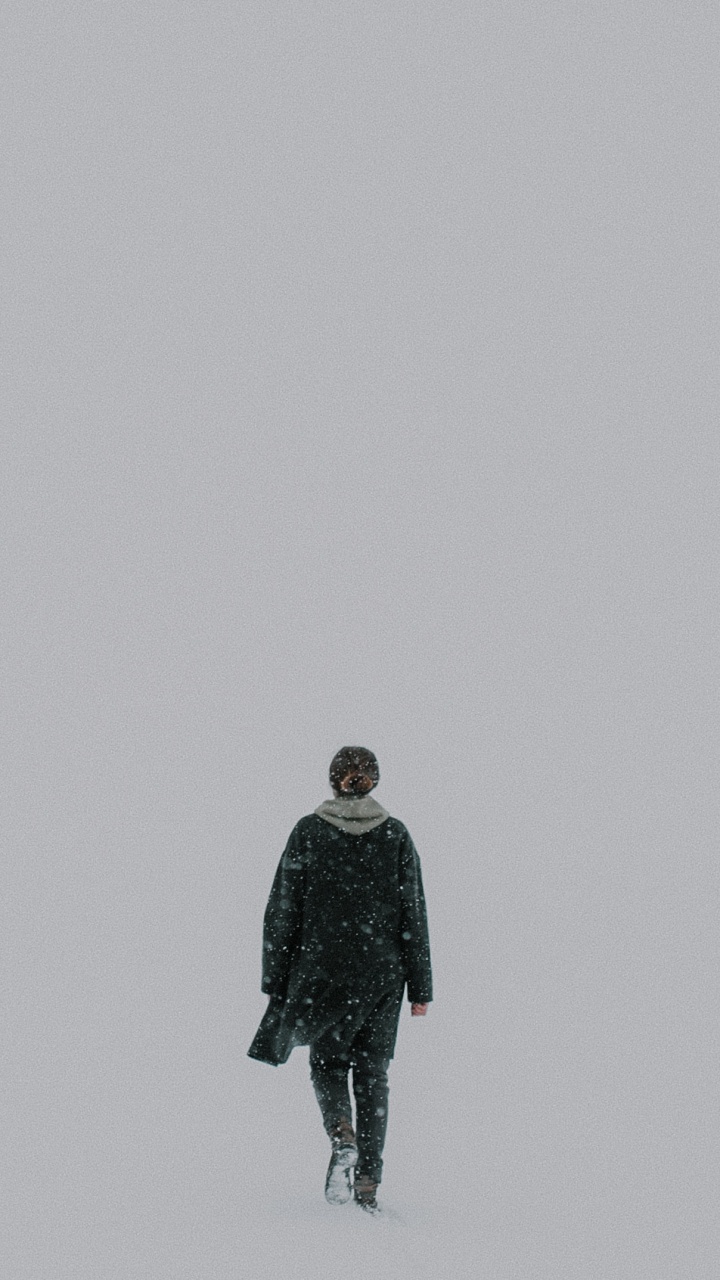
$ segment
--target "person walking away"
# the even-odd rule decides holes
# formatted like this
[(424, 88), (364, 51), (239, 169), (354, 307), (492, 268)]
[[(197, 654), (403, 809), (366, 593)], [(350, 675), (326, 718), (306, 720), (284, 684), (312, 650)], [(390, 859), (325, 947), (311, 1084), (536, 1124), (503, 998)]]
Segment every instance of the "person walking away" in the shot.
[[(324, 1190), (329, 1203), (344, 1204), (352, 1197), (365, 1211), (377, 1212), (377, 1189), (381, 1181), (388, 1116), (388, 1069), (395, 1050), (398, 1022), (406, 988), (412, 1016), (424, 1016), (433, 995), (427, 915), (419, 858), (408, 830), (369, 795), (380, 779), (377, 757), (365, 747), (344, 747), (333, 757), (329, 773), (333, 796), (295, 825), (278, 866), (265, 913), (263, 935), (262, 989), (269, 997), (268, 1007), (248, 1052), (250, 1057), (276, 1066), (285, 1062), (296, 1045), (309, 1045), (311, 1079), (332, 1149)], [(351, 1071), (355, 1110), (354, 1125), (348, 1081)]]

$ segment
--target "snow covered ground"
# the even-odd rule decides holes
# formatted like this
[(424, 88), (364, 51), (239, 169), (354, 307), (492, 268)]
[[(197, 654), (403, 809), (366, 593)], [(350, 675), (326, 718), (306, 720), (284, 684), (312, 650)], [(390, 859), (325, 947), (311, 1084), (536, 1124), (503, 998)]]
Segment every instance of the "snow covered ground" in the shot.
[[(717, 16), (714, 5), (444, 0), (135, 3), (47, 5), (5, 4), (2, 465), (3, 802), (0, 898), (3, 990), (0, 1273), (9, 1280), (321, 1280), (343, 1274), (392, 1280), (716, 1280), (720, 1266), (718, 1222), (717, 511)], [(302, 1050), (277, 1071), (245, 1057), (265, 1003), (259, 992), (261, 919), (274, 868), (294, 822), (326, 797), (329, 758), (346, 742), (366, 743), (380, 758), (379, 801), (409, 825), (424, 864), (437, 993), (426, 1020), (403, 1019), (393, 1070), (382, 1221), (324, 1204), (327, 1152)]]
[(551, 887), (522, 925), (515, 892), (484, 894), (480, 882), (455, 914), (456, 931), (442, 913), (445, 848), (428, 851), (430, 902), (434, 902), (438, 999), (425, 1023), (405, 1017), (392, 1070), (391, 1122), (383, 1187), (384, 1220), (369, 1220), (351, 1205), (330, 1209), (321, 1194), (328, 1153), (307, 1076), (307, 1051), (298, 1051), (283, 1069), (265, 1068), (243, 1056), (262, 1005), (240, 960), (257, 938), (246, 932), (241, 904), (245, 846), (228, 850), (224, 864), (210, 835), (211, 857), (177, 857), (172, 864), (102, 866), (102, 849), (64, 870), (75, 892), (34, 893), (35, 919), (25, 919), (25, 946), (10, 977), (9, 1112), (6, 1122), (7, 1274), (37, 1280), (83, 1277), (332, 1277), (339, 1267), (369, 1268), (375, 1276), (604, 1277), (712, 1276), (715, 1257), (715, 1112), (709, 1020), (713, 995), (703, 982), (710, 953), (701, 904), (688, 891), (673, 900), (688, 937), (659, 893), (648, 911), (634, 898), (608, 916)]

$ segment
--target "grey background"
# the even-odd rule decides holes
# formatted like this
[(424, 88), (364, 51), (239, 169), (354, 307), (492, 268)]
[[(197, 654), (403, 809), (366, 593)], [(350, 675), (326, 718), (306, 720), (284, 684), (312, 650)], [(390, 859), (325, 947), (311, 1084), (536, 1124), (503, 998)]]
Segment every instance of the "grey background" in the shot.
[[(1, 49), (4, 169), (2, 326), (3, 794), (3, 1272), (14, 1280), (334, 1275), (338, 1253), (377, 1276), (704, 1278), (718, 1274), (717, 976), (718, 21), (711, 3), (468, 3), (5, 3)], [(320, 1199), (326, 1151), (301, 1052), (277, 1073), (244, 1057), (264, 1004), (258, 988), (261, 915), (274, 868), (293, 823), (326, 796), (329, 756), (353, 740), (377, 750), (383, 775), (377, 797), (409, 825), (423, 858), (438, 981), (430, 1017), (401, 1025), (387, 1158), (385, 1234), (370, 1235)]]

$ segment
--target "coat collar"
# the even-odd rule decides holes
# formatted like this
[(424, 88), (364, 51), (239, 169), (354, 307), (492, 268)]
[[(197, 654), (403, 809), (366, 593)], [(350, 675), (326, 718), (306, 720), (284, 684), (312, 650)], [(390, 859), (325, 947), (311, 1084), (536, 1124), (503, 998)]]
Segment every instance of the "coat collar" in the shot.
[(391, 815), (370, 796), (360, 797), (339, 797), (324, 801), (314, 812), (330, 824), (347, 833), (356, 834), (364, 834), (378, 826)]

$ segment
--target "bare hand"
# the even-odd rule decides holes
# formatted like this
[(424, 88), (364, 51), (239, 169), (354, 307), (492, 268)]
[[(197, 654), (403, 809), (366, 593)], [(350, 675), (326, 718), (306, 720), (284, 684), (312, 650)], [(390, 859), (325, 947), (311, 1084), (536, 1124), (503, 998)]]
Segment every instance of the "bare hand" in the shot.
[(411, 1008), (411, 1016), (425, 1016), (428, 1009), (428, 1004), (412, 1003)]

